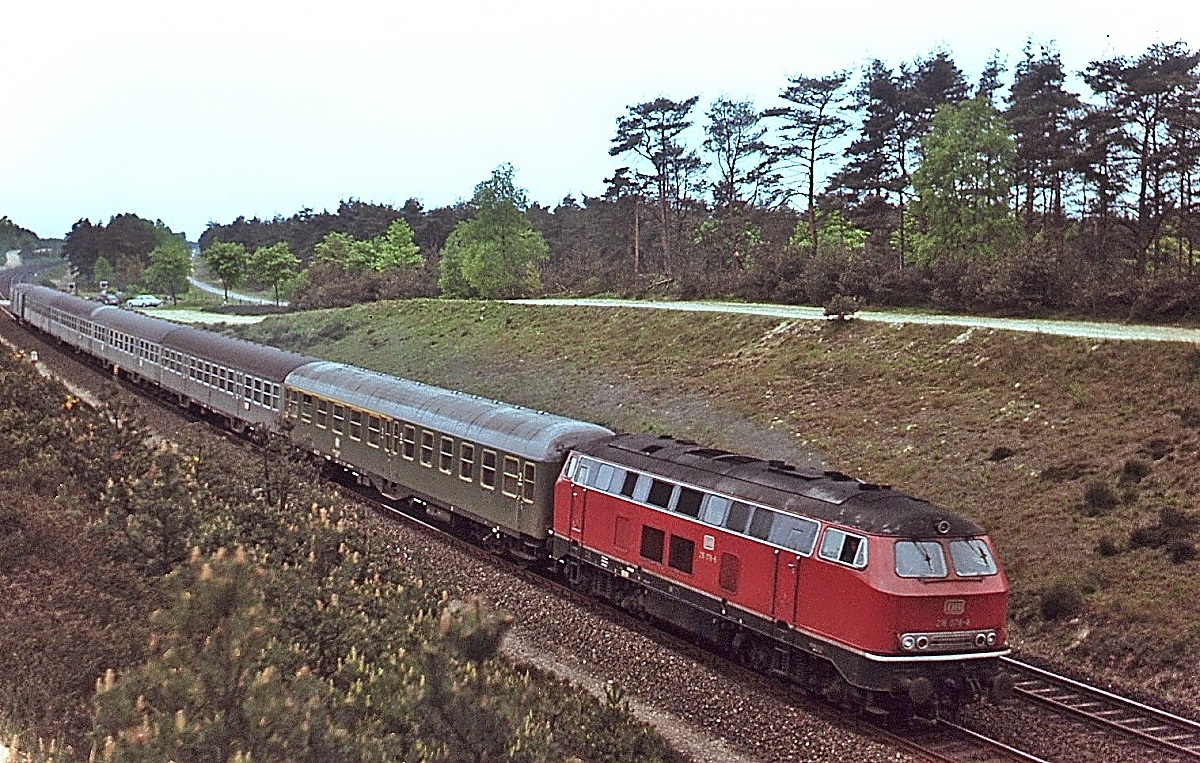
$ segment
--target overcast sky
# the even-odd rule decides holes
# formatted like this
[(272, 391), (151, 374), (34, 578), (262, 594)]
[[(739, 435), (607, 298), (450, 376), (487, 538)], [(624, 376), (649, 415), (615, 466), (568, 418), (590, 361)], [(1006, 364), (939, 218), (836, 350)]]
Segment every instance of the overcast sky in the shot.
[(896, 66), (948, 49), (972, 83), (993, 51), (1015, 65), (1027, 40), (1056, 47), (1068, 69), (1078, 72), (1092, 60), (1139, 55), (1155, 42), (1200, 44), (1200, 11), (1191, 0), (1144, 0), (1134, 3), (1021, 0), (986, 3), (941, 0), (813, 2), (607, 0), (599, 3), (427, 0), (420, 2), (212, 0), (196, 1), (3, 0), (0, 17), (0, 214), (44, 237), (62, 237), (82, 217), (99, 224), (124, 211), (162, 221), (194, 242), (209, 221), (291, 215), (304, 207), (333, 210), (347, 197), (399, 206), (413, 196), (429, 208), (466, 200), (499, 163), (510, 162), (531, 199), (553, 207), (566, 195), (598, 195), (618, 162), (606, 153), (625, 107), (658, 97), (700, 97), (696, 118), (720, 95), (772, 107), (788, 77), (860, 68), (874, 57)]

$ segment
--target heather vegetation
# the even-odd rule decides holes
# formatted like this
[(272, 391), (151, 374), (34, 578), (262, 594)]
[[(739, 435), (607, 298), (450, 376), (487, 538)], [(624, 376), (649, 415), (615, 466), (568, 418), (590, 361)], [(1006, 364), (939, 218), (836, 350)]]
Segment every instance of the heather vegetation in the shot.
[(496, 652), (512, 618), (474, 597), (453, 601), (410, 568), (397, 565), (385, 541), (365, 529), (361, 510), (339, 502), (289, 450), (275, 446), (237, 454), (198, 433), (168, 444), (150, 436), (136, 410), (112, 398), (103, 411), (95, 412), (6, 352), (0, 360), (0, 574), (5, 605), (0, 611), (0, 698), (10, 738), (0, 740), (36, 760), (164, 761), (256, 760), (305, 761), (629, 759), (676, 759), (659, 738), (631, 717), (617, 694), (604, 704), (544, 674), (507, 663)]

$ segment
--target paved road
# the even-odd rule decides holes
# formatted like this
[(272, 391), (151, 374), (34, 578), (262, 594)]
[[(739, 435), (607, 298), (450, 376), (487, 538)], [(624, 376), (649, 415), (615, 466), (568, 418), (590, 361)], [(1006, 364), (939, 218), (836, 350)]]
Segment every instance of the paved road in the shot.
[[(229, 291), (228, 295), (230, 302), (249, 304), (275, 304), (274, 300), (269, 298), (261, 298)], [(203, 291), (210, 293), (224, 296), (225, 291), (222, 287), (210, 284), (199, 280), (192, 276), (188, 276), (188, 280), (191, 285)], [(282, 306), (288, 306), (288, 301), (282, 301), (278, 304)]]
[[(860, 311), (854, 314), (856, 319), (881, 322), (960, 326), (974, 328), (985, 328), (1099, 339), (1179, 342), (1200, 344), (1200, 329), (1078, 321), (998, 318), (941, 314), (932, 315)], [(823, 308), (749, 303), (644, 301), (609, 299), (529, 299), (510, 301), (517, 304), (560, 306), (589, 306), (751, 314), (800, 320), (827, 320)]]

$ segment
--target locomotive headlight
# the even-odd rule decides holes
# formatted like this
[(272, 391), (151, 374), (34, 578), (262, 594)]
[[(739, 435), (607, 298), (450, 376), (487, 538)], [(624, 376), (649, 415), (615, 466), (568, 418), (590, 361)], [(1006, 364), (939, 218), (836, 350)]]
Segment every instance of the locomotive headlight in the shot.
[(929, 646), (930, 642), (928, 636), (921, 635), (916, 638), (916, 648), (919, 650), (924, 650)]
[(987, 633), (981, 632), (976, 634), (975, 639), (975, 643), (976, 647), (984, 647), (987, 643)]
[(998, 637), (995, 631), (988, 631), (987, 636), (987, 646), (993, 646), (997, 643)]
[(904, 635), (901, 639), (901, 645), (904, 650), (911, 651), (915, 649), (916, 645), (916, 639), (911, 635)]

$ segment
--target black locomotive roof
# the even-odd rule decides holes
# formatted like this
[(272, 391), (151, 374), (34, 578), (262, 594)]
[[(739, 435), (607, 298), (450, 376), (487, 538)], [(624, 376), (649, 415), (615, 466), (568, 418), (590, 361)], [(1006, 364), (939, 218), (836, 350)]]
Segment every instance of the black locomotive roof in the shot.
[(340, 401), (348, 405), (512, 454), (542, 462), (559, 461), (567, 450), (582, 443), (611, 436), (613, 431), (598, 425), (470, 395), (339, 363), (319, 361), (295, 369), (286, 380), (287, 386), (308, 393)]
[(912, 538), (977, 536), (985, 531), (971, 520), (942, 507), (885, 486), (866, 483), (836, 471), (822, 471), (797, 467), (781, 461), (764, 460), (701, 446), (693, 442), (652, 435), (619, 435), (580, 447), (579, 451), (609, 461), (734, 498), (857, 529), (867, 533)]

